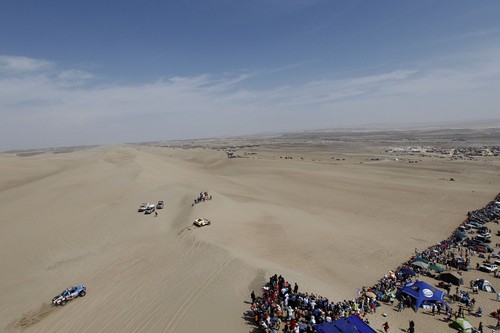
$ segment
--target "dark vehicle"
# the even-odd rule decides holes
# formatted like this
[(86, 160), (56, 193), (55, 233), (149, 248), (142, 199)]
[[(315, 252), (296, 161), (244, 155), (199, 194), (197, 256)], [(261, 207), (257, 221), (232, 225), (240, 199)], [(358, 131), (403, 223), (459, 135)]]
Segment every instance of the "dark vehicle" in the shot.
[(156, 206), (157, 209), (163, 209), (164, 207), (164, 202), (160, 200), (160, 202), (159, 200)]
[(77, 297), (84, 297), (86, 294), (86, 287), (83, 285), (79, 285), (72, 287), (65, 290), (60, 294), (52, 299), (52, 304), (55, 306), (59, 306), (57, 305), (63, 306), (69, 301)]
[(481, 245), (476, 245), (472, 248), (477, 252), (484, 253), (492, 253), (493, 251), (493, 249), (487, 245), (485, 244)]
[(488, 238), (491, 238), (491, 234), (489, 230), (478, 230), (477, 234)]
[(476, 246), (477, 245), (482, 245), (484, 244), (480, 241), (476, 239), (467, 239), (465, 240), (464, 241), (464, 245), (469, 247), (472, 248)]
[(474, 239), (480, 242), (485, 243), (491, 243), (491, 239), (488, 238), (481, 235), (479, 235), (474, 238)]

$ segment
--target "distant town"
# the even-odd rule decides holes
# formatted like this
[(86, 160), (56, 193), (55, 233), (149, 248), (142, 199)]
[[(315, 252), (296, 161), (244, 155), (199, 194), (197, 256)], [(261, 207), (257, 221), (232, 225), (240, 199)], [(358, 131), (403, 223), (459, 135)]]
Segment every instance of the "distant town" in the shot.
[(389, 153), (411, 155), (428, 156), (445, 158), (446, 157), (454, 159), (473, 159), (477, 157), (494, 156), (500, 156), (500, 146), (465, 147), (454, 147), (448, 148), (424, 146), (401, 146), (399, 147), (391, 147), (386, 149), (385, 152)]

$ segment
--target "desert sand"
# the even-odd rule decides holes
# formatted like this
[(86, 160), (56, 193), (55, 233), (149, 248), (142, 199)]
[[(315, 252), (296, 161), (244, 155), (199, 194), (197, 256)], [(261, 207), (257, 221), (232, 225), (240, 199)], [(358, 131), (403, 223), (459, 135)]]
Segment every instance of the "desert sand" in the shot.
[[(255, 324), (245, 318), (251, 290), (259, 291), (272, 274), (281, 274), (290, 282), (297, 282), (302, 290), (317, 293), (335, 301), (356, 297), (356, 288), (372, 285), (386, 273), (408, 259), (416, 249), (422, 250), (446, 238), (465, 219), (467, 211), (481, 208), (500, 192), (500, 157), (486, 157), (470, 160), (455, 160), (413, 156), (396, 159), (384, 152), (383, 147), (402, 142), (403, 138), (353, 140), (343, 137), (329, 140), (298, 136), (276, 140), (262, 138), (123, 145), (2, 153), (0, 159), (0, 332), (257, 332)], [(387, 306), (388, 318), (373, 314), (369, 321), (379, 331), (384, 320), (390, 320), (395, 333), (406, 327), (409, 317), (417, 322), (417, 332), (453, 332), (446, 325), (423, 313), (416, 314), (407, 310), (399, 315)], [(58, 308), (50, 306), (50, 299), (66, 288), (78, 284), (87, 285), (87, 295)], [(140, 203), (164, 200), (165, 207), (157, 217), (136, 212)], [(214, 199), (192, 206), (193, 201), (201, 191), (208, 191)], [(496, 308), (492, 296), (481, 295), (485, 313)], [(212, 225), (200, 229), (192, 225), (193, 220), (200, 217), (211, 219)], [(232, 147), (241, 158), (228, 159), (224, 147)], [(464, 280), (486, 273), (468, 272)], [(499, 139), (486, 136), (479, 143)], [(432, 144), (443, 143), (438, 137)], [(500, 287), (491, 275), (493, 285)]]

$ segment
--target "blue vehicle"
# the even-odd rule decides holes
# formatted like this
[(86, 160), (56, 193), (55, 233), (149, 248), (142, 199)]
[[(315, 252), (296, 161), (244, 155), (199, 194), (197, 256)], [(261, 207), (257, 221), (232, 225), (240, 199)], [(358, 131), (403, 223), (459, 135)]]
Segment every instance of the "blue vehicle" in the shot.
[(59, 306), (57, 305), (63, 306), (69, 301), (77, 297), (84, 297), (86, 294), (86, 287), (83, 285), (76, 285), (78, 286), (71, 287), (66, 289), (60, 294), (52, 299), (52, 304), (55, 306)]

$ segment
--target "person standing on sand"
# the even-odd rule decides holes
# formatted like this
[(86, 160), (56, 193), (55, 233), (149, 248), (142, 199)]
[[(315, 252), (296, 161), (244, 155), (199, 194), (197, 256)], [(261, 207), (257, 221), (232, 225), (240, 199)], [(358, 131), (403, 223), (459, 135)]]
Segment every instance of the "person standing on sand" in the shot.
[(256, 298), (255, 293), (253, 290), (251, 293), (252, 304), (255, 304)]
[(450, 322), (452, 317), (452, 313), (451, 309), (450, 309), (447, 314), (446, 319), (445, 317), (445, 322)]
[(409, 323), (409, 327), (408, 332), (411, 333), (415, 333), (415, 324), (413, 320), (412, 319)]
[(401, 300), (398, 305), (398, 312), (402, 312), (401, 311), (403, 308), (404, 307), (403, 300)]
[(384, 330), (385, 333), (387, 333), (389, 329), (389, 325), (388, 322), (385, 322), (382, 326)]

